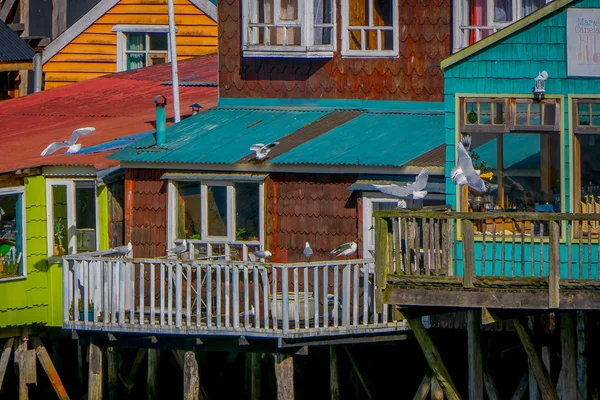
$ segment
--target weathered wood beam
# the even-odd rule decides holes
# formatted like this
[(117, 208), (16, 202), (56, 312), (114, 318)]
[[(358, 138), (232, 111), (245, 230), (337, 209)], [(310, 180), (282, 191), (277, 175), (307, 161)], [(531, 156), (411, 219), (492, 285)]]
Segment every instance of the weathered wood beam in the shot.
[(438, 380), (437, 380), (434, 375), (431, 379), (431, 400), (444, 400), (444, 392)]
[(486, 391), (489, 400), (500, 400), (500, 397), (498, 393), (497, 389), (487, 362), (483, 364), (483, 378)]
[(560, 322), (561, 357), (560, 390), (560, 398), (567, 399), (577, 399), (577, 362), (576, 323), (576, 316), (575, 312), (564, 312), (560, 314)]
[(368, 383), (364, 374), (360, 369), (354, 359), (352, 355), (346, 345), (342, 345), (350, 361), (352, 366), (358, 377), (367, 395), (367, 397), (371, 400), (375, 399), (374, 398), (373, 394), (371, 393), (370, 386)]
[(92, 339), (89, 344), (89, 357), (88, 355), (89, 363), (88, 388), (88, 400), (103, 400), (103, 389), (102, 385), (103, 381), (103, 369), (102, 350), (93, 338)]
[(558, 400), (558, 396), (555, 388), (546, 369), (537, 353), (531, 337), (527, 330), (518, 319), (514, 319), (513, 324), (520, 338), (531, 365), (534, 375), (539, 387), (543, 400)]
[(37, 336), (31, 336), (31, 341), (36, 353), (38, 359), (43, 369), (46, 373), (52, 386), (60, 400), (68, 400), (69, 397), (51, 358), (41, 339)]
[(390, 222), (390, 220), (378, 217), (374, 217), (375, 229), (375, 259), (378, 260), (375, 264), (375, 293), (374, 293), (377, 304), (384, 304), (382, 301), (382, 294), (386, 287), (387, 280), (386, 277), (392, 267), (391, 262), (393, 249), (389, 237), (392, 233)]
[(137, 350), (136, 356), (130, 369), (129, 368), (129, 373), (126, 379), (123, 379), (122, 376), (120, 378), (124, 386), (126, 394), (128, 393), (133, 389), (135, 382), (135, 377), (147, 351), (147, 348), (141, 348)]
[(549, 308), (554, 309), (560, 308), (560, 235), (559, 221), (549, 221), (549, 274), (548, 279), (549, 289), (548, 287), (549, 295)]
[(4, 344), (4, 348), (2, 354), (0, 358), (0, 389), (1, 389), (5, 373), (7, 368), (11, 353), (14, 340), (14, 338), (7, 338)]
[(24, 367), (22, 364), (23, 355), (27, 350), (27, 344), (28, 340), (23, 340), (23, 338), (20, 338), (15, 341), (14, 346), (15, 346), (14, 353), (14, 362), (18, 368), (19, 376), (19, 381), (18, 385), (19, 391), (19, 400), (28, 400), (28, 389), (25, 378), (25, 374)]
[(273, 354), (275, 362), (275, 370), (277, 389), (277, 400), (294, 400), (294, 369), (293, 356), (279, 353)]
[[(528, 386), (529, 394), (529, 400), (539, 400), (539, 392), (537, 382), (535, 379), (533, 371), (530, 360), (528, 360), (528, 369), (529, 373), (528, 378), (529, 384), (528, 382), (529, 388)], [(528, 316), (527, 318), (528, 322), (529, 330), (534, 338), (536, 337), (535, 330), (535, 316)], [(548, 369), (548, 373), (550, 376), (550, 372)]]
[(588, 343), (587, 334), (587, 313), (584, 311), (577, 311), (577, 328), (576, 326), (577, 334), (577, 387), (579, 399), (588, 399), (588, 379), (587, 356), (587, 341)]
[(477, 309), (467, 311), (467, 323), (468, 345), (468, 376), (469, 398), (473, 400), (478, 399), (483, 399), (482, 353), (481, 348), (481, 310)]
[(117, 400), (119, 397), (119, 393), (120, 379), (119, 375), (120, 367), (120, 353), (118, 349), (112, 346), (108, 346), (106, 350), (107, 372), (107, 380), (108, 400)]
[(67, 29), (67, 2), (63, 0), (52, 0), (52, 40), (56, 39), (59, 35)]
[(159, 378), (160, 354), (160, 349), (148, 349), (148, 364), (146, 386), (147, 400), (154, 400), (159, 398), (159, 392), (158, 388)]
[(511, 398), (511, 400), (520, 400), (525, 393), (528, 387), (528, 383), (529, 379), (528, 377), (528, 373), (526, 372), (521, 379)]
[(335, 345), (329, 345), (330, 360), (329, 365), (330, 375), (329, 373), (330, 381), (330, 400), (340, 400), (339, 372), (338, 359)]
[(245, 352), (246, 375), (246, 393), (248, 397), (252, 400), (256, 400), (260, 399), (261, 395), (261, 389), (262, 367), (261, 358), (262, 354), (257, 352)]
[(463, 263), (464, 267), (463, 282), (463, 286), (469, 288), (473, 288), (473, 278), (475, 274), (474, 267), (474, 230), (473, 221), (469, 220), (463, 220), (462, 223), (463, 247)]
[(415, 318), (413, 319), (408, 319), (409, 324), (420, 345), (429, 366), (434, 376), (438, 381), (447, 397), (451, 400), (461, 399), (457, 389), (450, 376), (437, 349), (423, 325), (420, 318)]
[(425, 400), (430, 391), (431, 387), (431, 377), (428, 371), (424, 376), (414, 396), (413, 395), (413, 400)]
[(183, 400), (198, 400), (200, 392), (200, 381), (198, 365), (195, 352), (191, 350), (187, 350), (189, 351), (185, 351), (184, 358), (184, 383)]
[(5, 0), (1, 8), (0, 9), (0, 21), (1, 19), (3, 23), (8, 23), (13, 21), (7, 21), (8, 16), (11, 14), (17, 3), (17, 0)]

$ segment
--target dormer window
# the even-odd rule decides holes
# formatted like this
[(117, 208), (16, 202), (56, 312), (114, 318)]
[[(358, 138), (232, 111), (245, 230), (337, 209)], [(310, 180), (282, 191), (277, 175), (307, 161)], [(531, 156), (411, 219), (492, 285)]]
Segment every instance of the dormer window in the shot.
[(243, 42), (244, 56), (269, 57), (332, 57), (334, 49), (334, 9), (333, 0), (243, 0)]

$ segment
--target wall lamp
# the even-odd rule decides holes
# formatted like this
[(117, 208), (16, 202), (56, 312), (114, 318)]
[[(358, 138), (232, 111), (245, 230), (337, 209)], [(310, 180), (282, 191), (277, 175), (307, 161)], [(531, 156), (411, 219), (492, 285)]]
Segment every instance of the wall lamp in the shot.
[(545, 70), (540, 72), (536, 78), (534, 78), (534, 95), (537, 95), (540, 101), (545, 93), (545, 83), (548, 78), (548, 74)]

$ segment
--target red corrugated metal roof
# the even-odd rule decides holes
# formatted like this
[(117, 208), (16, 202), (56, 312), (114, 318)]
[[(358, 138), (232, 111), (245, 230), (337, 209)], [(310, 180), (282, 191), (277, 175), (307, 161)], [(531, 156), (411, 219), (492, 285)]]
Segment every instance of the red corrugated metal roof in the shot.
[[(49, 165), (92, 165), (99, 169), (116, 165), (117, 161), (106, 159), (110, 151), (101, 153), (65, 155), (61, 151), (42, 158), (39, 153), (51, 142), (67, 140), (75, 129), (88, 126), (96, 127), (95, 133), (78, 139), (83, 148), (106, 142), (124, 136), (154, 129), (155, 114), (154, 97), (163, 94), (168, 100), (167, 112), (168, 124), (172, 122), (173, 113), (172, 102), (172, 86), (160, 84), (171, 79), (171, 63), (113, 74), (2, 102), (0, 109), (0, 173), (30, 167)], [(179, 81), (217, 82), (217, 59), (215, 54), (180, 61), (178, 65)], [(181, 86), (179, 90), (181, 115), (182, 119), (191, 114), (190, 104), (199, 103), (204, 107), (201, 111), (217, 105), (217, 87), (207, 86)]]

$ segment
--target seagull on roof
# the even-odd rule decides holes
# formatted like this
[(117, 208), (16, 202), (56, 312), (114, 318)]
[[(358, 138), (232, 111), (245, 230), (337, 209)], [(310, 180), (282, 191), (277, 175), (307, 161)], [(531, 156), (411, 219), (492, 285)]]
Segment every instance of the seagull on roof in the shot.
[(277, 146), (280, 142), (270, 142), (272, 143), (264, 144), (260, 143), (254, 144), (250, 147), (250, 150), (255, 151), (255, 159), (258, 160), (262, 160), (267, 157), (267, 156), (273, 147)]
[(181, 244), (167, 250), (167, 253), (171, 253), (177, 255), (182, 254), (186, 252), (188, 248), (187, 245), (187, 241), (188, 240), (184, 239)]
[(348, 256), (354, 254), (357, 250), (358, 246), (356, 241), (351, 241), (353, 242), (349, 242), (342, 244), (334, 249), (329, 253), (334, 254), (338, 253), (337, 255), (338, 257), (343, 256)]
[(390, 184), (382, 185), (374, 184), (373, 186), (381, 192), (400, 198), (406, 198), (411, 197), (415, 200), (422, 199), (427, 195), (427, 191), (424, 190), (427, 184), (429, 174), (427, 169), (423, 168), (417, 176), (414, 183), (408, 183), (402, 186), (395, 184)]
[(76, 143), (80, 136), (88, 135), (96, 130), (92, 127), (86, 127), (84, 128), (80, 128), (73, 131), (71, 137), (66, 141), (58, 142), (54, 142), (49, 145), (42, 151), (41, 156), (44, 156), (52, 154), (62, 148), (69, 148), (64, 154), (73, 154), (78, 152), (81, 148), (81, 144)]
[(308, 241), (307, 243), (306, 241), (305, 246), (303, 252), (304, 256), (308, 259), (309, 258), (313, 255), (313, 251), (310, 246)]
[(479, 176), (481, 171), (474, 169), (473, 163), (468, 151), (471, 145), (471, 138), (469, 135), (465, 135), (461, 141), (457, 144), (458, 160), (458, 164), (451, 170), (451, 180), (457, 185), (467, 185), (471, 188), (479, 192), (487, 192), (490, 188), (488, 183), (487, 183)]

